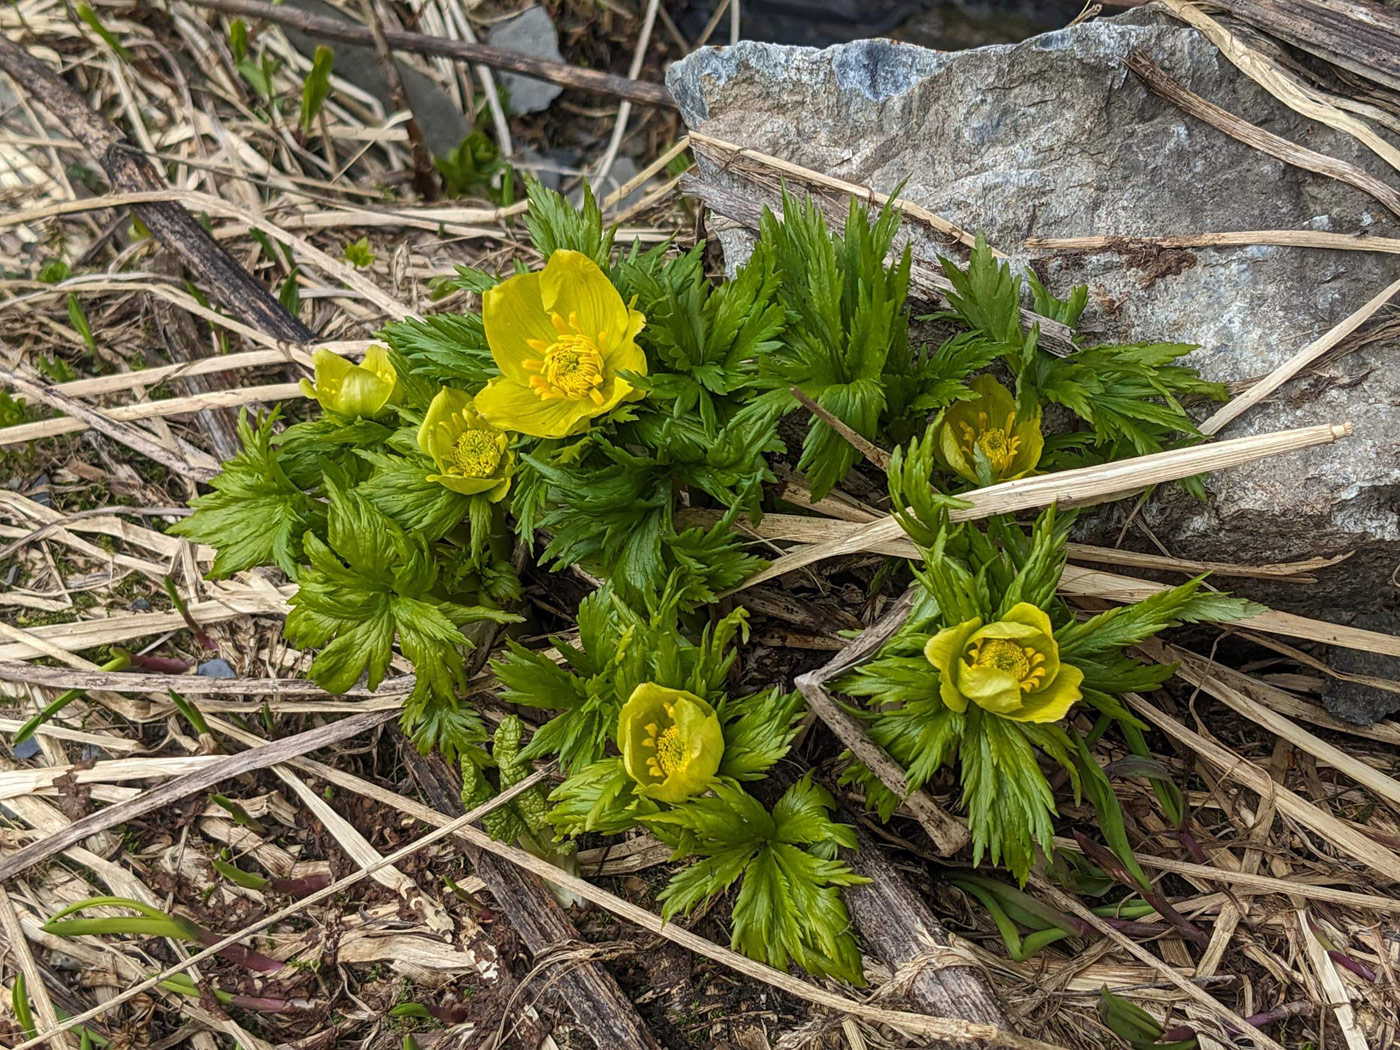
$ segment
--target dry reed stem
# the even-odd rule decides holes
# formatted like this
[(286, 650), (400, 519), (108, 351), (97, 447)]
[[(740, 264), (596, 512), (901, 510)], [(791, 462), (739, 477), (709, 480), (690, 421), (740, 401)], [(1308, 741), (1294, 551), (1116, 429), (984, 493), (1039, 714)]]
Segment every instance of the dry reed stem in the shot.
[(1400, 150), (1385, 140), (1363, 121), (1344, 112), (1335, 105), (1333, 97), (1309, 85), (1287, 72), (1261, 52), (1247, 46), (1224, 26), (1190, 0), (1162, 0), (1176, 16), (1200, 31), (1240, 70), (1285, 105), (1304, 116), (1352, 136), (1400, 173)]
[(1177, 677), (1204, 691), (1251, 721), (1344, 774), (1379, 797), (1400, 807), (1400, 782), (1299, 726), (1287, 717), (1252, 699), (1217, 677), (1214, 662), (1173, 646), (1154, 641), (1143, 644), (1144, 652), (1159, 662), (1178, 662)]
[(707, 152), (723, 167), (727, 167), (733, 159), (744, 158), (777, 172), (823, 188), (833, 190), (882, 207), (892, 203), (904, 215), (925, 225), (938, 234), (970, 248), (976, 245), (975, 235), (924, 207), (903, 197), (892, 197), (867, 186), (861, 186), (741, 145), (692, 131), (689, 139), (699, 152)]
[(1305, 230), (1263, 230), (1259, 231), (1213, 232), (1156, 236), (1129, 235), (1117, 236), (1109, 235), (1053, 238), (1047, 237), (1029, 237), (1023, 243), (1028, 250), (1036, 252), (1087, 251), (1106, 251), (1125, 252), (1144, 247), (1181, 248), (1233, 247), (1261, 245), (1400, 254), (1400, 238)]
[[(978, 489), (958, 496), (970, 505), (949, 512), (950, 521), (968, 521), (1056, 504), (1062, 507), (1087, 505), (1120, 497), (1145, 487), (1334, 441), (1349, 433), (1349, 424), (1301, 428), (1172, 450), (1089, 467), (1036, 476)], [(842, 539), (815, 544), (784, 555), (727, 593), (734, 593), (783, 574), (829, 558), (881, 549), (880, 545), (905, 538), (903, 530), (892, 516), (856, 529)]]
[(1139, 50), (1135, 50), (1121, 61), (1143, 81), (1147, 88), (1171, 102), (1187, 113), (1258, 150), (1294, 166), (1344, 182), (1368, 194), (1395, 214), (1400, 217), (1400, 192), (1356, 166), (1304, 147), (1265, 130), (1214, 104), (1177, 82)]
[(1246, 410), (1262, 400), (1327, 352), (1335, 347), (1356, 330), (1400, 291), (1399, 278), (1326, 333), (1303, 348), (1264, 377), (1251, 385), (1247, 391), (1236, 397), (1212, 414), (1199, 428), (1204, 433), (1210, 435), (1217, 433)]
[(11, 1050), (23, 1050), (44, 1044), (58, 1034), (99, 1016), (108, 1010), (147, 991), (173, 976), (279, 921), (292, 916), (318, 902), (340, 893), (353, 884), (383, 868), (394, 864), (450, 834), (461, 834), (470, 822), (480, 819), (541, 781), (549, 772), (542, 768), (485, 803), (386, 856), (262, 918), (231, 935), (90, 1009), (67, 1019), (51, 1031), (15, 1045)]
[(1194, 752), (1217, 771), (1223, 779), (1237, 781), (1261, 797), (1272, 796), (1279, 811), (1314, 831), (1335, 848), (1353, 860), (1368, 867), (1389, 881), (1400, 882), (1400, 858), (1393, 852), (1274, 780), (1258, 766), (1223, 746), (1193, 731), (1137, 694), (1128, 694), (1126, 698), (1131, 708), (1176, 741)]

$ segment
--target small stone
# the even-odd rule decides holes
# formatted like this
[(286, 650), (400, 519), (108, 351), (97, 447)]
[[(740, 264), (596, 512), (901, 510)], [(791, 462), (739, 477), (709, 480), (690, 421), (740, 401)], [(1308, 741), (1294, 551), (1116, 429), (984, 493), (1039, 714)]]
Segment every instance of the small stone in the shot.
[[(563, 61), (557, 30), (545, 8), (537, 5), (493, 25), (487, 36), (487, 44), (532, 57), (559, 62)], [(509, 73), (501, 73), (498, 78), (508, 97), (510, 111), (525, 114), (544, 111), (563, 91), (562, 86)]]
[[(1362, 725), (1368, 725), (1400, 710), (1400, 694), (1365, 683), (1329, 677), (1322, 688), (1322, 702), (1330, 713), (1343, 720)], [(1327, 663), (1335, 670), (1344, 674), (1387, 679), (1400, 685), (1400, 658), (1342, 647), (1330, 647)], [(1400, 633), (1400, 618), (1390, 611), (1357, 615), (1350, 626), (1392, 635)]]
[(197, 675), (206, 677), (231, 679), (237, 677), (236, 673), (226, 660), (219, 658), (213, 658), (202, 663), (198, 666)]
[(50, 476), (46, 473), (41, 473), (31, 485), (29, 492), (29, 498), (38, 505), (52, 509), (53, 505)]
[(34, 736), (31, 736), (13, 747), (12, 752), (15, 758), (23, 760), (35, 757), (40, 750), (37, 740)]

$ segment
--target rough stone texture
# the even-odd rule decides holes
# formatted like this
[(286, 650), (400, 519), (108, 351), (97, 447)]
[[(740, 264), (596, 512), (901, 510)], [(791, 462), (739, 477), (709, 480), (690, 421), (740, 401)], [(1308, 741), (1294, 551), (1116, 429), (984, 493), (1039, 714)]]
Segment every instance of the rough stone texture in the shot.
[[(491, 45), (534, 57), (560, 62), (564, 60), (559, 48), (558, 32), (544, 7), (537, 5), (526, 9), (517, 15), (492, 25), (486, 40)], [(511, 110), (519, 114), (544, 111), (563, 90), (562, 86), (503, 72), (499, 78), (508, 95)]]
[[(1358, 724), (1370, 724), (1400, 709), (1400, 694), (1365, 683), (1328, 677), (1322, 691), (1323, 701), (1329, 711), (1338, 717)], [(1332, 646), (1327, 661), (1331, 667), (1344, 674), (1367, 676), (1400, 682), (1400, 660), (1389, 656)], [(1359, 614), (1350, 624), (1355, 627), (1394, 634), (1400, 629), (1400, 623), (1393, 612)]]
[[(1370, 197), (1344, 184), (1285, 165), (1194, 119), (1146, 91), (1120, 60), (1137, 47), (1189, 88), (1265, 129), (1387, 177), (1386, 166), (1355, 141), (1296, 115), (1242, 75), (1198, 32), (1159, 15), (1137, 11), (1009, 44), (949, 54), (873, 39), (817, 50), (748, 43), (700, 51), (672, 66), (667, 79), (690, 128), (887, 192), (906, 180), (904, 195), (1011, 251), (1027, 236), (1124, 236), (1268, 229), (1311, 229), (1396, 235), (1394, 218)], [(1355, 436), (1342, 442), (1213, 475), (1206, 505), (1166, 490), (1153, 499), (1144, 519), (1180, 555), (1246, 562), (1268, 562), (1355, 550), (1357, 554), (1314, 588), (1275, 589), (1265, 597), (1317, 615), (1374, 607), (1398, 596), (1390, 575), (1400, 561), (1400, 456), (1400, 349), (1393, 340), (1371, 344), (1313, 369), (1224, 429), (1223, 438), (1349, 419)], [(1262, 376), (1357, 308), (1400, 273), (1395, 255), (1256, 246), (1193, 250), (1168, 260), (1130, 259), (1116, 252), (1038, 257), (1034, 265), (1053, 289), (1087, 282), (1092, 298), (1083, 323), (1109, 341), (1186, 341), (1202, 347), (1189, 360), (1209, 378), (1229, 382)], [(914, 253), (931, 260), (937, 246), (915, 233)], [(737, 176), (709, 170), (705, 177), (737, 186)]]

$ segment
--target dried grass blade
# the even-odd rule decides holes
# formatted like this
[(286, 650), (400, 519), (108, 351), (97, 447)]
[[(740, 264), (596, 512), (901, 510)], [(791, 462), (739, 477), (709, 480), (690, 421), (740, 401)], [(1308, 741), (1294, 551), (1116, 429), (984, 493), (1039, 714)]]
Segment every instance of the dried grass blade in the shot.
[(1400, 279), (1388, 286), (1340, 323), (1293, 355), (1243, 393), (1220, 408), (1198, 428), (1205, 434), (1215, 434), (1249, 408), (1261, 401), (1356, 330), (1400, 291)]
[(1370, 126), (1333, 105), (1328, 96), (1288, 73), (1261, 52), (1247, 46), (1224, 26), (1189, 0), (1162, 0), (1176, 16), (1205, 34), (1233, 64), (1282, 103), (1303, 115), (1354, 137), (1396, 170), (1400, 172), (1400, 150), (1379, 136)]
[(1370, 868), (1392, 882), (1400, 882), (1400, 858), (1393, 852), (1274, 780), (1263, 769), (1227, 748), (1195, 732), (1139, 695), (1130, 693), (1125, 696), (1130, 707), (1179, 743), (1195, 752), (1225, 779), (1237, 781), (1262, 797), (1272, 794), (1279, 811), (1311, 829), (1346, 856)]
[[(968, 521), (1056, 504), (1062, 507), (1087, 505), (1120, 497), (1145, 487), (1334, 441), (1350, 432), (1350, 424), (1309, 427), (1223, 441), (1008, 482), (960, 494), (970, 506), (950, 512), (950, 521)], [(846, 536), (790, 552), (727, 593), (731, 594), (786, 573), (829, 558), (880, 550), (882, 545), (906, 537), (896, 519), (888, 517), (854, 530)]]

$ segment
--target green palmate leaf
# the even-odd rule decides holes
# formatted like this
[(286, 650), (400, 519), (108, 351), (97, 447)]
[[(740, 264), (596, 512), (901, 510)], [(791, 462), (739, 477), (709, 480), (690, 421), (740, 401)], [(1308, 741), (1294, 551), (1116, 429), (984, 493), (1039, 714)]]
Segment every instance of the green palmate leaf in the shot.
[(1020, 277), (1013, 274), (1009, 264), (996, 258), (983, 237), (979, 233), (966, 271), (949, 259), (940, 258), (940, 262), (954, 289), (947, 295), (953, 310), (947, 315), (961, 322), (974, 331), (1003, 346), (1019, 350), (1024, 336), (1020, 313)]
[(364, 419), (349, 420), (344, 417), (327, 414), (323, 418), (295, 424), (273, 438), (278, 463), (292, 484), (301, 489), (316, 492), (323, 491), (325, 479), (330, 477), (348, 484), (369, 474), (369, 465), (356, 457), (359, 450), (381, 446), (392, 437), (392, 429), (381, 423)]
[(716, 411), (714, 399), (734, 394), (753, 381), (760, 356), (778, 348), (777, 337), (785, 324), (785, 308), (775, 300), (778, 280), (768, 257), (760, 255), (741, 268), (733, 279), (717, 286), (706, 278), (700, 265), (702, 245), (661, 265), (636, 255), (618, 264), (619, 282), (625, 293), (635, 294), (648, 322), (638, 338), (650, 361), (649, 386), (668, 374), (677, 380), (667, 387), (670, 414), (678, 418), (692, 412), (713, 416)]
[(1060, 299), (1047, 290), (1032, 270), (1027, 270), (1027, 279), (1033, 294), (1035, 312), (1041, 315), (1060, 322), (1072, 328), (1076, 326), (1088, 302), (1088, 285), (1074, 286), (1068, 299)]
[(458, 604), (436, 594), (438, 567), (423, 538), (406, 533), (365, 498), (331, 483), (329, 487), (328, 543), (308, 534), (305, 551), (311, 564), (303, 570), (285, 629), (291, 643), (303, 648), (321, 648), (310, 669), (311, 677), (330, 692), (345, 692), (364, 674), (371, 689), (376, 688), (386, 674), (395, 641), (413, 663), (417, 680), (405, 720), (411, 726), (430, 704), (456, 710), (456, 691), (464, 685), (464, 652), (470, 646), (460, 628), (473, 622), (511, 623), (519, 618), (491, 608)]
[(443, 313), (389, 323), (379, 333), (404, 359), (413, 373), (439, 383), (474, 391), (485, 384), (498, 371), (491, 357), (480, 316), (473, 314), (451, 314)]
[[(1045, 731), (1064, 733), (1055, 726), (1013, 722), (969, 706), (959, 754), (962, 762), (963, 804), (967, 808), (976, 865), (985, 854), (993, 864), (1003, 863), (1022, 884), (1026, 881), (1038, 847), (1048, 853), (1053, 849), (1054, 830), (1051, 818), (1056, 812), (1052, 791), (1036, 760), (1037, 748), (1049, 736)], [(1068, 761), (1068, 747), (1061, 747)], [(1071, 763), (1065, 768), (1077, 773)]]
[(341, 255), (349, 262), (359, 270), (371, 266), (376, 258), (376, 254), (371, 247), (368, 235), (354, 241), (346, 242)]
[(859, 952), (849, 931), (850, 918), (840, 894), (841, 888), (865, 882), (833, 857), (837, 846), (854, 846), (853, 831), (828, 819), (832, 801), (824, 790), (805, 779), (788, 790), (770, 813), (735, 784), (718, 781), (713, 795), (694, 799), (669, 811), (644, 819), (644, 823), (676, 846), (677, 856), (696, 855), (699, 859), (675, 876), (660, 896), (665, 918), (690, 910), (726, 891), (743, 877), (734, 905), (732, 947), (780, 969), (794, 961), (814, 974), (836, 976), (858, 983), (862, 980)]
[(522, 457), (550, 486), (549, 500), (558, 508), (542, 519), (540, 527), (553, 534), (542, 557), (560, 567), (581, 564), (603, 573), (623, 595), (638, 603), (663, 588), (669, 572), (662, 554), (662, 538), (672, 532), (673, 507), (667, 470), (650, 457), (635, 455), (598, 438), (592, 442), (604, 455), (603, 465), (584, 468), (562, 460), (529, 455)]
[(329, 47), (321, 45), (315, 49), (312, 67), (303, 83), (299, 116), (299, 128), (304, 136), (309, 133), (330, 92), (330, 79), (333, 63), (333, 50)]
[(190, 501), (196, 512), (169, 528), (171, 533), (218, 548), (209, 576), (218, 579), (255, 566), (275, 565), (294, 577), (302, 558), (302, 537), (317, 515), (306, 495), (286, 477), (272, 444), (276, 410), (254, 428), (244, 412), (240, 416), (238, 432), (243, 446), (241, 453), (224, 464), (222, 472), (209, 483), (215, 491)]
[(471, 512), (473, 497), (460, 494), (429, 478), (437, 470), (431, 460), (421, 455), (401, 456), (360, 450), (359, 455), (374, 468), (373, 473), (355, 490), (407, 531), (419, 533), (428, 541), (438, 540), (463, 523)]
[[(907, 367), (907, 318), (903, 310), (908, 288), (910, 257), (907, 249), (892, 267), (885, 264), (899, 220), (897, 212), (887, 206), (872, 225), (864, 208), (852, 200), (843, 235), (832, 234), (819, 207), (784, 194), (783, 221), (765, 211), (752, 265), (770, 266), (779, 279), (778, 295), (789, 316), (782, 347), (759, 361), (763, 384), (778, 391), (795, 385), (830, 413), (867, 438), (877, 438), (887, 406), (883, 378), (890, 358)], [(815, 498), (821, 498), (852, 466), (860, 454), (826, 424), (817, 419), (808, 431), (799, 465), (807, 474)]]
[(785, 693), (775, 689), (720, 704), (719, 714), (724, 726), (725, 748), (718, 774), (742, 781), (760, 779), (788, 752), (801, 720), (803, 709), (800, 694), (795, 692)]
[(1170, 627), (1185, 623), (1210, 622), (1229, 622), (1257, 614), (1263, 608), (1246, 600), (1211, 591), (1202, 590), (1203, 576), (1166, 591), (1159, 592), (1136, 604), (1110, 609), (1085, 621), (1069, 625), (1056, 634), (1063, 658), (1071, 662), (1108, 653), (1115, 654), (1125, 647), (1137, 644)]
[(641, 819), (659, 811), (658, 803), (634, 794), (635, 782), (627, 773), (619, 757), (610, 757), (585, 766), (574, 773), (551, 793), (549, 819), (559, 835), (572, 837), (587, 832), (603, 834), (618, 834), (636, 827)]
[(583, 187), (582, 207), (576, 208), (561, 195), (545, 187), (537, 180), (526, 177), (525, 184), (530, 207), (524, 214), (524, 221), (535, 247), (546, 259), (556, 251), (566, 249), (580, 252), (588, 256), (604, 270), (608, 270), (615, 228), (604, 229), (601, 212), (587, 183)]

